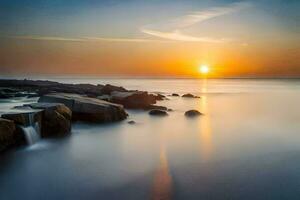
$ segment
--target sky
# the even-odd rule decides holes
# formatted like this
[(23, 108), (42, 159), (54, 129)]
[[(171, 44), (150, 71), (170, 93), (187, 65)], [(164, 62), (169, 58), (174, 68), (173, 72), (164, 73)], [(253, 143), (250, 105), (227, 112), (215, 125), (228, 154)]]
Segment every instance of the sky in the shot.
[(300, 0), (252, 0), (247, 1), (223, 0), (150, 0), (145, 1), (131, 0), (34, 0), (0, 0), (0, 74), (5, 75), (76, 75), (142, 77), (199, 77), (199, 66), (206, 65), (210, 68), (208, 77), (300, 77)]

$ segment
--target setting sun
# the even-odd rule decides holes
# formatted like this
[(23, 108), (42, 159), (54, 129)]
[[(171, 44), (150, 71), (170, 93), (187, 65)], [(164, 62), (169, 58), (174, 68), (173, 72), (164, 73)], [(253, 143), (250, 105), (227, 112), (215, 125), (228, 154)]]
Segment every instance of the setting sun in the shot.
[(207, 74), (208, 73), (210, 69), (209, 70), (209, 66), (205, 65), (201, 65), (199, 68), (199, 72), (202, 74)]

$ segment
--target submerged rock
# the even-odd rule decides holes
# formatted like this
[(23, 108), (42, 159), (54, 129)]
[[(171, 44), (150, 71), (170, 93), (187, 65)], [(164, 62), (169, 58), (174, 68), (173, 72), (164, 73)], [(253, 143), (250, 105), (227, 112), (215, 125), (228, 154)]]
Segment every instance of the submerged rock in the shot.
[(128, 124), (136, 124), (136, 122), (132, 120), (128, 121)]
[(149, 111), (150, 116), (151, 115), (160, 116), (167, 116), (168, 114), (166, 111), (157, 109), (156, 109)]
[(39, 102), (50, 103), (61, 103), (68, 107), (72, 112), (72, 119), (76, 121), (99, 122), (108, 122), (119, 121), (124, 119), (128, 116), (124, 109), (122, 105), (111, 103), (101, 100), (94, 98), (84, 97), (76, 94), (58, 93), (55, 93), (46, 95), (40, 97)]
[(196, 96), (192, 94), (188, 93), (183, 95), (182, 96), (182, 97), (191, 98), (201, 98), (198, 96)]
[(6, 119), (0, 118), (0, 152), (6, 149), (10, 146), (14, 144), (15, 142), (14, 135), (15, 130), (16, 132), (16, 127), (14, 122), (12, 120), (8, 120)]
[(190, 110), (185, 112), (185, 116), (190, 117), (194, 117), (202, 115), (202, 113), (197, 110)]

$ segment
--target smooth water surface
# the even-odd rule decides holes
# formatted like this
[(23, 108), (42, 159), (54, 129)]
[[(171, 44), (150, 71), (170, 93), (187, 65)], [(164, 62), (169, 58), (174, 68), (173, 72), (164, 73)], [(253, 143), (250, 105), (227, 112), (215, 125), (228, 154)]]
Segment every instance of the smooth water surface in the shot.
[[(187, 99), (179, 97), (167, 97), (171, 99), (158, 103), (174, 110), (165, 117), (151, 117), (144, 111), (128, 110), (129, 116), (128, 120), (111, 124), (97, 125), (78, 123), (73, 125), (73, 134), (68, 138), (40, 140), (38, 148), (28, 147), (10, 151), (0, 156), (0, 199), (157, 199), (298, 199), (300, 195), (300, 82), (295, 80), (199, 80), (125, 79), (121, 80), (113, 79), (62, 79), (58, 81), (69, 82), (111, 83), (127, 88), (160, 92), (166, 95), (175, 92), (182, 94), (188, 92), (200, 95), (201, 99)], [(205, 114), (201, 118), (187, 119), (183, 113), (189, 109), (197, 109)], [(8, 104), (0, 103), (0, 109), (8, 109)], [(129, 120), (137, 121), (134, 125), (127, 124)]]

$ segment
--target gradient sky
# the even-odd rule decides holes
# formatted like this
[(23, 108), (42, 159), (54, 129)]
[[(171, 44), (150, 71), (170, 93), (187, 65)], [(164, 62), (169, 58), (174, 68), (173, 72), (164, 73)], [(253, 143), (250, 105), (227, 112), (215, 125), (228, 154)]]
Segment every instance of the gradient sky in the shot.
[(199, 77), (198, 66), (205, 63), (211, 67), (210, 77), (300, 77), (300, 0), (261, 0), (253, 1), (215, 0), (149, 0), (145, 1), (129, 0), (42, 0), (0, 0), (0, 74), (17, 75), (33, 75), (37, 74), (66, 75), (138, 76), (165, 77)]

